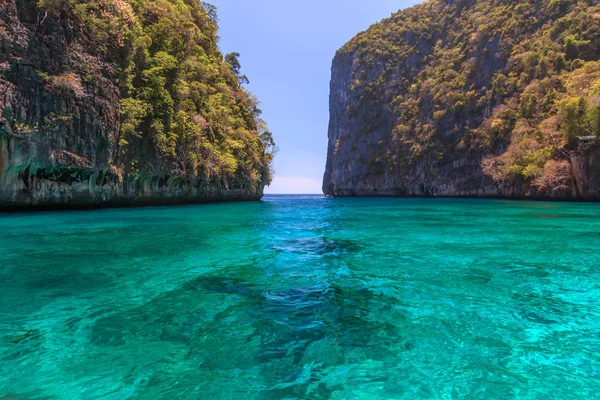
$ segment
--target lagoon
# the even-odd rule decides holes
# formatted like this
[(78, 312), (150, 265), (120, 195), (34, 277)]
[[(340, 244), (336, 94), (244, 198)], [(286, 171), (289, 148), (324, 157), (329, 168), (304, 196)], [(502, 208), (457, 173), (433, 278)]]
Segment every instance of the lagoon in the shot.
[(262, 202), (159, 208), (0, 215), (0, 398), (35, 399), (478, 399), (598, 399), (600, 371), (600, 205), (581, 203), (543, 203), (491, 200), (415, 199), (328, 199), (321, 196), (266, 196)]

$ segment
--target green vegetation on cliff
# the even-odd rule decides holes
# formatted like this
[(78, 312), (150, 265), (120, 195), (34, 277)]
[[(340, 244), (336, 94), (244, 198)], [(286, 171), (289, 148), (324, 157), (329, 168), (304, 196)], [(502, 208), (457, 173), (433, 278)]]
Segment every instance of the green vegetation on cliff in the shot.
[[(222, 55), (218, 47), (216, 7), (197, 0), (40, 0), (31, 7), (23, 6), (22, 15), (37, 15), (36, 34), (29, 46), (43, 47), (50, 35), (63, 36), (64, 57), (44, 63), (35, 69), (47, 93), (64, 100), (65, 104), (84, 103), (86, 97), (108, 96), (111, 84), (117, 88), (116, 104), (94, 104), (107, 121), (110, 117), (108, 110), (115, 110), (116, 132), (109, 134), (110, 157), (106, 162), (121, 176), (181, 177), (185, 181), (234, 183), (259, 189), (271, 180), (270, 168), (274, 150), (274, 143), (270, 132), (259, 116), (258, 100), (241, 85), (249, 81), (240, 73), (239, 54)], [(70, 136), (79, 134), (68, 119), (73, 117), (67, 113), (54, 122), (60, 131), (63, 127)], [(26, 129), (45, 131), (39, 135), (49, 137), (47, 115), (37, 127), (30, 126)], [(11, 121), (13, 133), (18, 133), (19, 120)], [(102, 125), (104, 121), (81, 121), (81, 123)]]
[[(360, 119), (359, 134), (366, 138), (371, 133), (391, 128), (390, 134), (371, 152), (371, 171), (401, 175), (423, 160), (432, 160), (437, 166), (451, 163), (460, 156), (467, 159), (480, 158), (482, 171), (497, 182), (527, 181), (540, 190), (564, 190), (571, 179), (569, 152), (575, 149), (580, 136), (600, 136), (600, 6), (596, 0), (431, 0), (393, 15), (360, 34), (338, 51), (337, 58), (350, 56), (354, 60), (349, 91), (355, 99), (349, 101), (347, 112), (351, 117)], [(381, 128), (386, 123), (382, 113), (388, 115), (389, 127)]]

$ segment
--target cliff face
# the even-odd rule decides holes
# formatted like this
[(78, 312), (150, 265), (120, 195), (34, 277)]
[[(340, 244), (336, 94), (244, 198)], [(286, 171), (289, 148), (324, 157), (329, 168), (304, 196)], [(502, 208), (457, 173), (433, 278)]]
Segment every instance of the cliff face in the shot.
[[(66, 208), (195, 203), (213, 201), (258, 200), (270, 180), (271, 136), (258, 118), (256, 103), (240, 86), (236, 68), (237, 61), (226, 63), (216, 45), (216, 19), (195, 1), (186, 1), (186, 8), (166, 0), (150, 2), (105, 1), (64, 1), (0, 0), (0, 209), (45, 208)], [(186, 29), (185, 34), (171, 27), (161, 27), (170, 20)]]
[(595, 1), (473, 1), (433, 0), (395, 14), (360, 34), (338, 51), (333, 61), (330, 95), (329, 145), (323, 192), (335, 196), (403, 196), (496, 197), (577, 200), (600, 200), (600, 145), (594, 136), (600, 134), (600, 8)]

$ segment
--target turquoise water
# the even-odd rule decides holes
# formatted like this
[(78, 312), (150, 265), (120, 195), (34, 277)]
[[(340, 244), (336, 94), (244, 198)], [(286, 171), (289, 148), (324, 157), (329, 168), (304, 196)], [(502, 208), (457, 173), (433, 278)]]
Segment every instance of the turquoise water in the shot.
[(598, 399), (600, 391), (600, 205), (464, 200), (355, 199), (271, 196), (260, 203), (203, 205), (191, 207), (0, 215), (0, 399), (566, 399)]

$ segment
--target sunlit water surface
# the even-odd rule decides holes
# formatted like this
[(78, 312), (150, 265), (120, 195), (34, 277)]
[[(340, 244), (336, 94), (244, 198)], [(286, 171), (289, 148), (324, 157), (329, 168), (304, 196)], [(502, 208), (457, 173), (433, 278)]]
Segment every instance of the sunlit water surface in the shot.
[(269, 196), (261, 203), (204, 205), (191, 207), (1, 215), (0, 220), (0, 398), (13, 399), (575, 399), (597, 399), (600, 391), (600, 205), (464, 200), (363, 199)]

